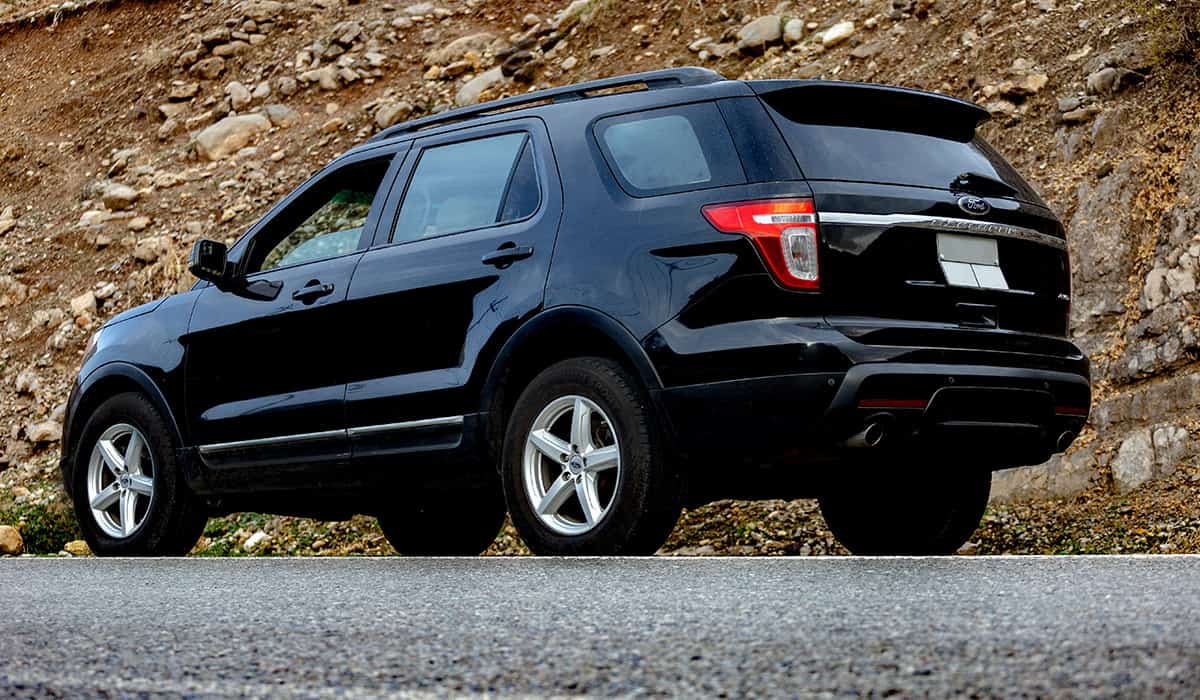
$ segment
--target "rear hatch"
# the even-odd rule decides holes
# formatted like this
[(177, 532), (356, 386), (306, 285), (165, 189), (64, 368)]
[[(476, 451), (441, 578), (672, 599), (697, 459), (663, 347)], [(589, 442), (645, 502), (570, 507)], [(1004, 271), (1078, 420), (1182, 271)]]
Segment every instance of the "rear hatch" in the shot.
[(966, 328), (1066, 336), (1069, 307), (1070, 281), (1064, 231), (1059, 221), (1018, 173), (974, 131), (987, 112), (969, 103), (930, 93), (862, 84), (796, 81), (757, 81), (749, 83), (761, 98), (812, 188), (819, 225), (820, 288), (830, 322), (881, 344), (936, 344), (938, 328)]

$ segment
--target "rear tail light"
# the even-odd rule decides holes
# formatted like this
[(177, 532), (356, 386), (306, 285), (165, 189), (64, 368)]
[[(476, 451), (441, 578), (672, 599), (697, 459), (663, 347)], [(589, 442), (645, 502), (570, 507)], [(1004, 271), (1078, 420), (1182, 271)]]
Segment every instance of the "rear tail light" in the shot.
[(753, 242), (777, 281), (786, 288), (801, 290), (819, 290), (818, 244), (816, 214), (812, 199), (774, 199), (704, 206), (702, 211), (709, 222), (720, 231), (745, 235)]

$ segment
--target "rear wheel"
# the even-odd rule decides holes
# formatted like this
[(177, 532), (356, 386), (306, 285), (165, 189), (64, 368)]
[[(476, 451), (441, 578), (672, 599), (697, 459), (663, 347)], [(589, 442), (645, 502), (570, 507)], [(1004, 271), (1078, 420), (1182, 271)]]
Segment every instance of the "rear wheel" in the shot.
[(520, 395), (510, 416), (503, 454), (502, 479), (514, 525), (532, 552), (550, 555), (651, 555), (665, 542), (680, 513), (681, 488), (676, 474), (662, 453), (660, 433), (648, 401), (633, 376), (616, 362), (601, 358), (577, 358), (555, 364), (538, 375)]
[(191, 492), (175, 459), (176, 445), (166, 421), (146, 398), (137, 393), (124, 393), (105, 401), (92, 414), (84, 428), (76, 453), (72, 489), (75, 512), (85, 538), (92, 552), (101, 556), (173, 556), (187, 554), (198, 541), (208, 518), (204, 503)]
[(838, 541), (855, 555), (937, 555), (952, 554), (965, 544), (978, 526), (986, 508), (990, 492), (991, 474), (986, 470), (941, 464), (913, 455), (882, 459), (878, 462), (846, 464), (845, 471), (820, 497), (820, 508), (825, 521)]
[(425, 492), (419, 500), (378, 517), (380, 527), (388, 541), (399, 554), (414, 556), (473, 556), (482, 553), (495, 539), (503, 524), (506, 511), (503, 495), (498, 488), (461, 491)]

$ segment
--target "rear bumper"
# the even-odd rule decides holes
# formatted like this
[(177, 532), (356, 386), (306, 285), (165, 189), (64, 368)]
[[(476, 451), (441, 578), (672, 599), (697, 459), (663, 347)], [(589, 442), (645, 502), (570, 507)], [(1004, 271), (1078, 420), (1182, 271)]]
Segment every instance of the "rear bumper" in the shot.
[[(824, 371), (789, 372), (667, 387), (656, 396), (675, 436), (676, 449), (691, 464), (703, 464), (721, 472), (738, 463), (748, 466), (808, 465), (845, 460), (857, 450), (916, 449), (970, 459), (973, 464), (996, 469), (1040, 463), (1066, 448), (1086, 423), (1091, 397), (1088, 362), (1084, 355), (1064, 340), (1058, 343), (1070, 351), (1056, 357), (973, 348), (870, 346), (858, 343), (832, 327), (807, 326), (808, 343), (787, 343), (792, 352), (774, 348), (773, 356), (821, 357)], [(758, 374), (769, 368), (758, 362), (748, 368)], [(877, 427), (868, 440), (862, 433), (870, 426)]]

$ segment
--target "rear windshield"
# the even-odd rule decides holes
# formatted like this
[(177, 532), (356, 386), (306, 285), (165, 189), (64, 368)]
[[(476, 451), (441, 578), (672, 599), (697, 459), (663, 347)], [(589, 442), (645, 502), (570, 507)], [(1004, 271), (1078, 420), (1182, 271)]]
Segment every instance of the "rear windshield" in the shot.
[[(796, 113), (796, 119), (789, 118), (787, 106), (769, 109), (808, 180), (833, 180), (906, 185), (962, 190), (987, 196), (1007, 196), (1038, 203), (1040, 198), (1023, 179), (983, 138), (973, 134), (973, 129), (961, 129), (956, 133), (921, 133), (893, 112), (879, 115), (877, 119), (865, 119), (859, 113), (853, 125), (813, 119), (811, 114)], [(968, 174), (969, 187), (964, 187), (958, 180)]]

